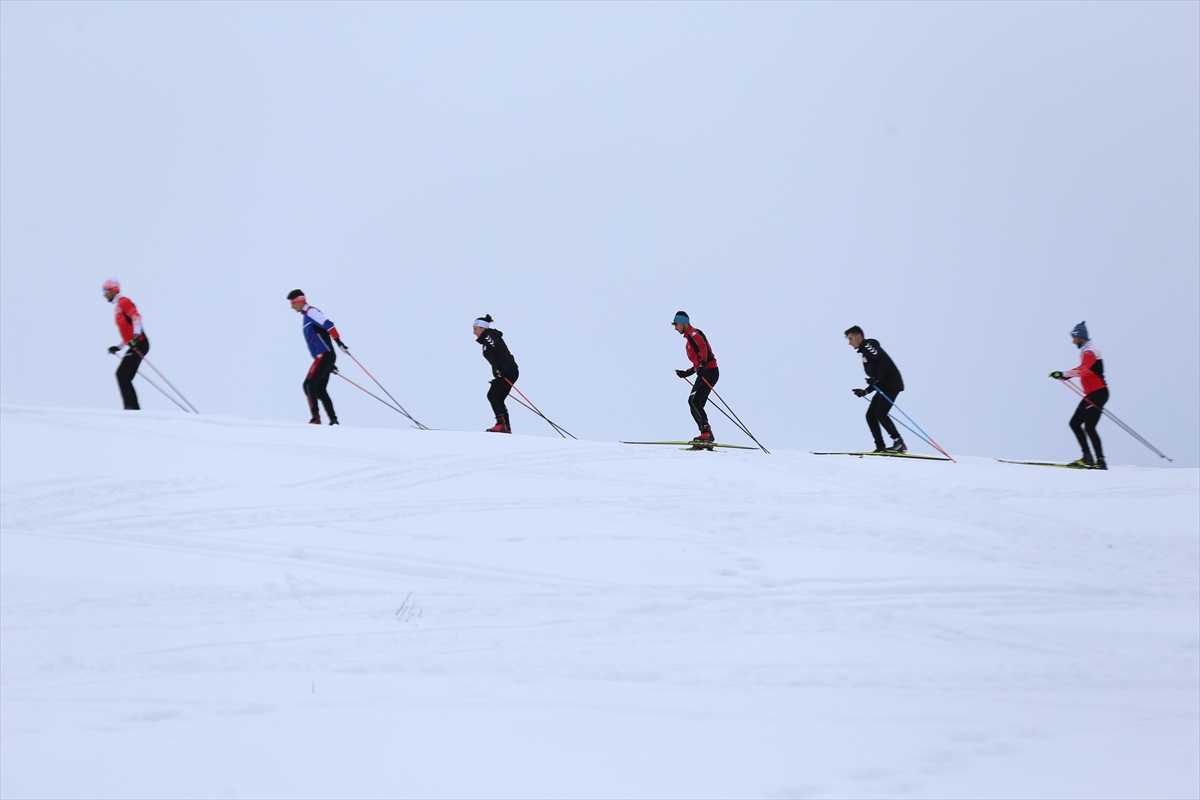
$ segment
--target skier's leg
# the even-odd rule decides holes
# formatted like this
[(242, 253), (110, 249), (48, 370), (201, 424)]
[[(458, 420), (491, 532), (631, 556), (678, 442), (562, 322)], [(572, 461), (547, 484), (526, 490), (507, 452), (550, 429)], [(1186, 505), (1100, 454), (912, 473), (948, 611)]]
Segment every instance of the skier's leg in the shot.
[(512, 385), (519, 375), (515, 371), (511, 374), (492, 379), (487, 396), (497, 422), (496, 426), (490, 430), (494, 432), (502, 432), (511, 433), (511, 425), (507, 407), (505, 402), (511, 391)]
[(873, 440), (876, 450), (885, 449), (881, 431), (880, 417), (887, 418), (887, 411), (891, 404), (877, 392), (872, 399), (865, 415)]
[(876, 399), (882, 400), (878, 409), (879, 420), (886, 432), (895, 440), (901, 439), (894, 422), (890, 417), (890, 411), (899, 394), (899, 389), (887, 392), (891, 399), (891, 403), (876, 392)]
[(144, 355), (149, 351), (149, 341), (144, 339), (139, 342), (137, 353), (131, 346), (126, 352), (117, 369), (116, 376), (123, 401), (124, 410), (140, 410), (137, 394), (133, 382)]
[(1083, 455), (1085, 459), (1090, 461), (1091, 456), (1086, 435), (1085, 436), (1084, 426), (1088, 410), (1090, 406), (1086, 400), (1081, 400), (1069, 422), (1069, 425), (1076, 437)]
[(1108, 388), (1103, 388), (1086, 396), (1096, 405), (1086, 408), (1083, 427), (1092, 445), (1097, 460), (1104, 458), (1102, 443), (1096, 429), (1102, 415), (1102, 409), (1108, 398)]
[(689, 396), (689, 407), (692, 415), (701, 433), (710, 429), (709, 422), (705, 407), (711, 391), (711, 387), (698, 377)]
[(320, 415), (317, 398), (315, 391), (315, 377), (321, 360), (321, 356), (317, 356), (310, 367), (302, 386), (310, 411), (311, 419), (319, 421)]
[(337, 417), (333, 407), (332, 401), (328, 393), (328, 384), (336, 362), (336, 355), (333, 351), (322, 354), (321, 363), (314, 376), (314, 396), (323, 404), (331, 425), (337, 423)]

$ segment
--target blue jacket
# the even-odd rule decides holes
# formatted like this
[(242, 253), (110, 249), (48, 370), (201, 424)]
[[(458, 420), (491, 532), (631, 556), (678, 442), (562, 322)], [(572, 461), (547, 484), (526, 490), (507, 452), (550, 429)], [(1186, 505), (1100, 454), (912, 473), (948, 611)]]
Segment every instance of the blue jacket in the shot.
[(327, 352), (332, 352), (332, 340), (340, 338), (334, 323), (330, 320), (318, 309), (310, 305), (306, 305), (302, 313), (303, 334), (311, 355), (315, 358)]

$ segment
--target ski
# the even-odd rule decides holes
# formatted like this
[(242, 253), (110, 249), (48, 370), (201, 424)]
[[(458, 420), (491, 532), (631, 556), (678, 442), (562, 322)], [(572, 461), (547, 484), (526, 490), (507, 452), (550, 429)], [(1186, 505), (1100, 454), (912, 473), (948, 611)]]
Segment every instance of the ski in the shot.
[(950, 459), (938, 456), (923, 455), (907, 453), (864, 451), (846, 452), (820, 452), (810, 451), (810, 454), (817, 455), (845, 455), (862, 457), (865, 456), (879, 456), (905, 458), (924, 460), (930, 460), (949, 461)]
[(695, 447), (696, 443), (690, 440), (683, 440), (681, 441), (655, 441), (651, 442), (633, 441), (625, 441), (619, 442), (625, 444), (648, 445), (689, 445), (689, 447), (683, 448), (688, 450), (697, 449), (708, 449), (716, 447), (736, 449), (759, 450), (755, 447), (743, 446), (719, 443), (704, 443), (698, 447)]
[(1063, 468), (1070, 469), (1079, 469), (1090, 470), (1095, 468), (1093, 467), (1071, 463), (1038, 462), (1028, 461), (1021, 461), (1000, 459), (996, 458), (997, 461), (1003, 463)]

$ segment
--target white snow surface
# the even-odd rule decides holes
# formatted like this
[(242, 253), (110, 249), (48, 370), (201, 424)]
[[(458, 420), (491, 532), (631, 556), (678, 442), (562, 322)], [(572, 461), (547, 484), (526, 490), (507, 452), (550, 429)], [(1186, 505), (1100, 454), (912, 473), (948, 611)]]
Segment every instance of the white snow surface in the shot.
[(974, 457), (951, 463), (736, 451), (689, 453), (679, 449), (465, 432), (327, 427), (220, 417), (2, 404), (2, 528), (0, 540), (0, 795), (25, 797), (1196, 797), (1200, 790), (1200, 470), (1115, 467), (1106, 473), (1014, 466)]

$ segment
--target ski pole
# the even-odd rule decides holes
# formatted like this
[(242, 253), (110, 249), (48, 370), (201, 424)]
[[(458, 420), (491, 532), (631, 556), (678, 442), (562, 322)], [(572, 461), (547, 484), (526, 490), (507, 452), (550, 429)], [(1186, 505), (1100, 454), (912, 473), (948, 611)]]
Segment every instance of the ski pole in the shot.
[(1078, 387), (1071, 383), (1069, 379), (1063, 379), (1059, 381), (1066, 385), (1090, 405), (1094, 408), (1098, 408), (1103, 414), (1109, 417), (1120, 427), (1157, 455), (1169, 461), (1173, 462), (1173, 460), (1160, 451), (1110, 411), (1106, 408), (1097, 405), (1087, 397), (1087, 395)]
[[(930, 444), (931, 447), (934, 446), (924, 435), (920, 433), (900, 419), (894, 419), (893, 421), (897, 423), (911, 433), (917, 438), (926, 444)], [(869, 403), (870, 399), (864, 395), (863, 399)]]
[(344, 348), (344, 352), (367, 374), (392, 401), (395, 405), (396, 409), (414, 423), (420, 430), (429, 430), (429, 428), (421, 423), (405, 410), (403, 407), (373, 375), (361, 363), (349, 350), (348, 348)]
[[(707, 379), (697, 375), (702, 380), (708, 385), (710, 390), (720, 403), (713, 403), (719, 411), (720, 411), (755, 443), (766, 455), (771, 453), (753, 435), (728, 404), (719, 394)], [(685, 378), (690, 385), (695, 385), (690, 381)]]
[[(134, 352), (138, 354), (141, 360), (148, 364), (184, 401), (190, 408), (191, 413), (200, 414), (191, 404), (148, 359), (147, 357), (131, 347), (130, 349)], [(173, 397), (146, 376), (138, 373), (138, 376), (160, 391), (165, 396), (186, 412), (190, 409), (181, 404)]]
[(891, 404), (891, 407), (897, 410), (917, 428), (924, 437), (924, 440), (953, 462), (957, 463), (952, 456), (933, 440), (920, 426), (889, 397), (876, 386), (875, 390)]
[(350, 379), (346, 377), (336, 370), (333, 373), (383, 404), (390, 409), (398, 413), (402, 413), (397, 408)]
[(504, 379), (510, 386), (525, 402), (526, 407), (528, 408), (547, 422), (564, 438), (568, 436), (573, 439), (578, 439), (573, 434), (555, 423), (547, 417), (517, 388), (513, 382), (505, 377)]
[(142, 360), (154, 370), (163, 380), (191, 409), (193, 413), (199, 414), (198, 410), (190, 402), (169, 380), (161, 371), (157, 369), (149, 359), (135, 349), (134, 351), (138, 353)]

